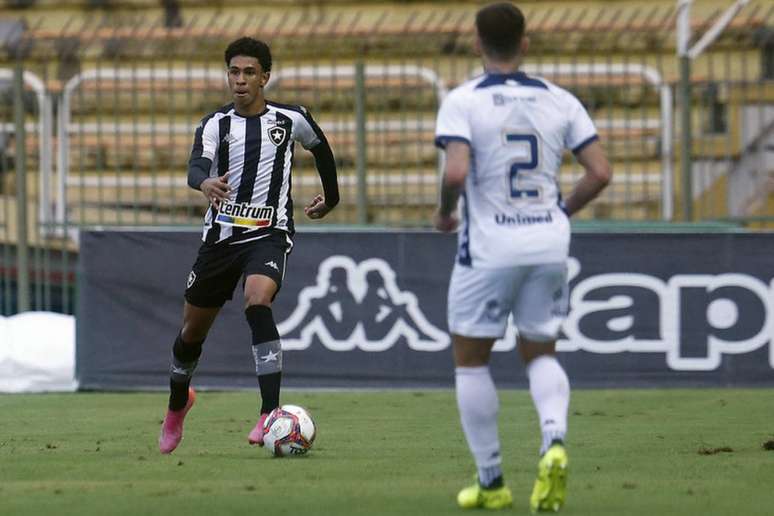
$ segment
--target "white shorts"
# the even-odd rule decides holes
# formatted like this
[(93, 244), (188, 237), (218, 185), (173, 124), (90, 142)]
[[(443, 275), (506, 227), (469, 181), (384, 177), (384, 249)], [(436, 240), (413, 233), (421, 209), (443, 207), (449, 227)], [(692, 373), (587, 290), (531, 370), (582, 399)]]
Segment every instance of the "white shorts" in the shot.
[(520, 336), (535, 342), (555, 341), (568, 309), (567, 263), (557, 263), (534, 265), (525, 265), (507, 268), (482, 269), (463, 266), (457, 263), (454, 267), (450, 282), (448, 297), (448, 324), (451, 333), (466, 337), (498, 339), (504, 337), (509, 314), (513, 314), (513, 320)]

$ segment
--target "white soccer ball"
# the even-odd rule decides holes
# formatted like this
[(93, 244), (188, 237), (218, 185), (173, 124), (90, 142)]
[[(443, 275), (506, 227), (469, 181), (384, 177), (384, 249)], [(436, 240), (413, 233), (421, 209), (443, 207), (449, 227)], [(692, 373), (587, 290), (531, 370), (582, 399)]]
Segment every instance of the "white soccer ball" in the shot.
[(307, 410), (297, 405), (283, 405), (271, 411), (264, 423), (264, 445), (272, 454), (279, 457), (284, 456), (302, 455), (307, 453), (311, 447), (316, 436), (316, 426)]

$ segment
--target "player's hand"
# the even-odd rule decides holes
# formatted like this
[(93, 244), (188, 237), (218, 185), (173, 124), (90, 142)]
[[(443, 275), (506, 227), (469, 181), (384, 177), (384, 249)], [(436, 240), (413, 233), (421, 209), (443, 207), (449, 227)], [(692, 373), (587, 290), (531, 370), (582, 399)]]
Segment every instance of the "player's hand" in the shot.
[(439, 212), (436, 212), (434, 221), (434, 225), (436, 229), (442, 232), (446, 233), (453, 232), (457, 229), (459, 222), (455, 216), (451, 215), (444, 215)]
[(228, 200), (231, 188), (228, 184), (228, 172), (223, 175), (218, 177), (205, 179), (201, 184), (200, 189), (209, 202), (213, 204), (218, 210), (222, 201)]
[(304, 212), (308, 218), (313, 219), (321, 219), (330, 212), (332, 208), (326, 205), (323, 196), (318, 194), (314, 198), (310, 204), (304, 207)]

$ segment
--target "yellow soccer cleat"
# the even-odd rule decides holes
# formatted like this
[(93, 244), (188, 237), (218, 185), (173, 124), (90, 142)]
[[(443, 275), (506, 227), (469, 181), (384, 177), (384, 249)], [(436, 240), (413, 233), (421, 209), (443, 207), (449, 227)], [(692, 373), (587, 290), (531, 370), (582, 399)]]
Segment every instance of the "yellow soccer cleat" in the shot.
[(479, 508), (491, 509), (494, 510), (508, 508), (512, 506), (513, 499), (511, 490), (507, 486), (491, 489), (483, 489), (477, 481), (474, 485), (464, 488), (458, 493), (457, 500), (459, 506), (464, 509)]
[(560, 443), (556, 443), (549, 448), (540, 460), (538, 466), (538, 476), (535, 482), (530, 499), (530, 507), (532, 512), (543, 511), (558, 511), (564, 504), (566, 496), (566, 486), (568, 459), (564, 446)]

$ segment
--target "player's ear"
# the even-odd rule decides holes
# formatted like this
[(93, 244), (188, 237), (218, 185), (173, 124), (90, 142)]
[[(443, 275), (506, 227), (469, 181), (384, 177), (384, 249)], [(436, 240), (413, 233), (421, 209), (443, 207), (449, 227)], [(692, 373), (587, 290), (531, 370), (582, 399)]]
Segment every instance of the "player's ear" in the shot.
[(530, 45), (530, 42), (529, 37), (523, 35), (520, 45), (519, 51), (522, 56), (526, 55)]
[(262, 72), (261, 77), (260, 86), (263, 87), (267, 84), (270, 78), (270, 72)]
[(483, 55), (481, 41), (477, 31), (475, 36), (474, 43), (474, 49), (475, 55), (479, 56)]

